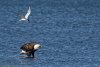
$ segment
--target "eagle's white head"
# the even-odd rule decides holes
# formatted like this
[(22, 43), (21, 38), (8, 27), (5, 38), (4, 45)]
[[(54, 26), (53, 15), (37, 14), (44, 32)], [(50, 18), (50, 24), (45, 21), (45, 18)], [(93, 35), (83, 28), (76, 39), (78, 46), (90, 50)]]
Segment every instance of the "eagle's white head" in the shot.
[(37, 50), (42, 47), (40, 44), (35, 44), (34, 46), (34, 50)]

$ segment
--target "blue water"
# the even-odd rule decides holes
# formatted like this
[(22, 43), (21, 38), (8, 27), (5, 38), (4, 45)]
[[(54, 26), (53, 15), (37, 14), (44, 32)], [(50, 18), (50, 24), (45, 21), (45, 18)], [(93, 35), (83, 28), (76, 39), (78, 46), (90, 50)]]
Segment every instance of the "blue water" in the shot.
[[(0, 0), (0, 67), (100, 67), (100, 0)], [(40, 43), (43, 47), (35, 53), (35, 55), (37, 59), (33, 60), (32, 58), (22, 58), (19, 53), (21, 52), (20, 48), (23, 44), (29, 42), (33, 42), (31, 41), (35, 41)], [(30, 18), (30, 21), (28, 23), (23, 21), (21, 22), (19, 22), (20, 17), (17, 15), (21, 12), (25, 15), (30, 5), (32, 12), (29, 18)]]

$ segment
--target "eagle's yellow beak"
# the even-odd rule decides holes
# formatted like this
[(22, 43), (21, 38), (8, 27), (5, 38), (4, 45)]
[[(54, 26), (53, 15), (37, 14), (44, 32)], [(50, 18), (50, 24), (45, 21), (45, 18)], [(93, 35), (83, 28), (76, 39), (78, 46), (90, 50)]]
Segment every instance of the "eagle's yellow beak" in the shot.
[(39, 48), (42, 48), (41, 44)]

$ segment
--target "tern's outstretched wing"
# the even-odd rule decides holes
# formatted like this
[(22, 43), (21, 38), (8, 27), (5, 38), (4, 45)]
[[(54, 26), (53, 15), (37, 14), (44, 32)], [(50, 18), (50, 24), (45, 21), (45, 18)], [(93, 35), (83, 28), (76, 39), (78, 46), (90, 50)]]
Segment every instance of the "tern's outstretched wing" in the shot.
[(31, 12), (30, 6), (27, 13), (25, 16), (25, 17), (27, 20)]

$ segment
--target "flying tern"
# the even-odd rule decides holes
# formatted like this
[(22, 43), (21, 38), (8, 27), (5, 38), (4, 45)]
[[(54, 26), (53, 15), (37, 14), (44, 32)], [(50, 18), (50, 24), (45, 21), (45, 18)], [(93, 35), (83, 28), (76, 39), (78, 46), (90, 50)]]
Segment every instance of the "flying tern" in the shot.
[(21, 14), (21, 19), (18, 21), (29, 21), (29, 16), (31, 13), (31, 11), (30, 6), (25, 16), (22, 16)]

